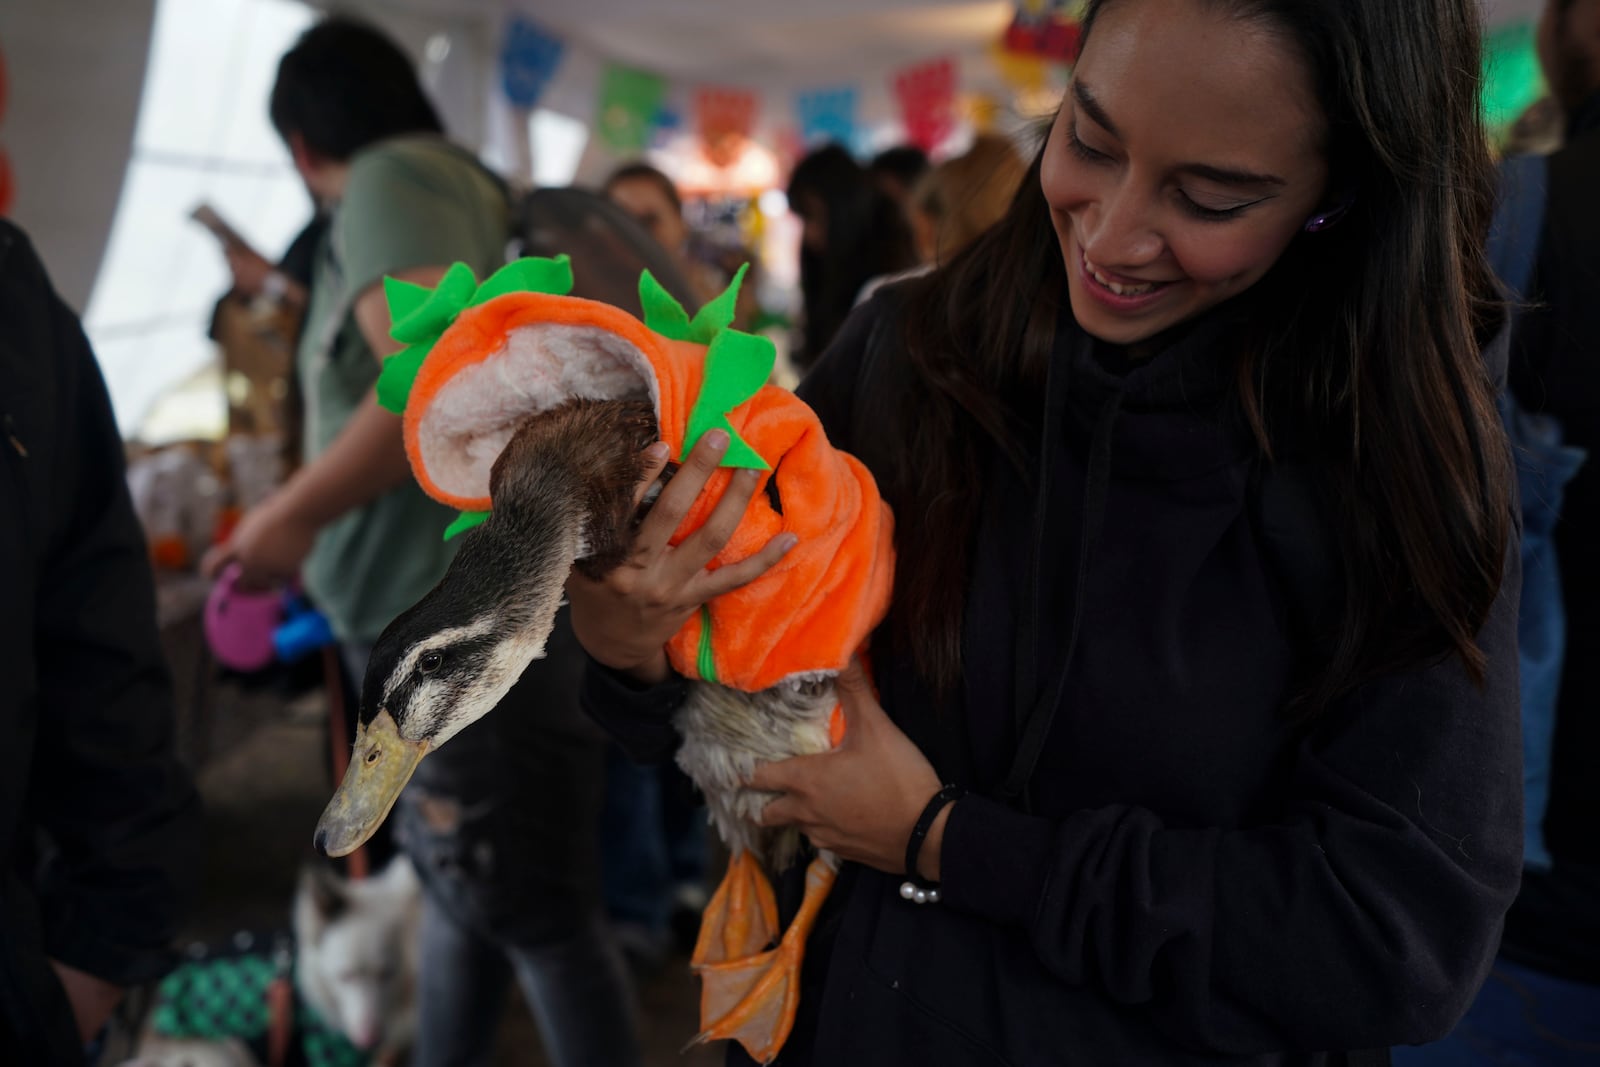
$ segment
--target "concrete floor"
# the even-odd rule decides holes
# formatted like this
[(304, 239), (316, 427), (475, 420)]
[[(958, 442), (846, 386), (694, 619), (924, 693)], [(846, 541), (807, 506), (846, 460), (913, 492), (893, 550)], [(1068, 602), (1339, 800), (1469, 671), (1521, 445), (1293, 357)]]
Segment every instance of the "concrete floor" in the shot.
[[(331, 790), (326, 778), (324, 707), (319, 691), (289, 702), (269, 692), (246, 693), (230, 683), (210, 684), (202, 706), (192, 702), (193, 683), (207, 673), (193, 664), (193, 646), (180, 635), (169, 641), (169, 656), (174, 660), (183, 726), (179, 749), (199, 763), (197, 778), (206, 809), (207, 859), (203, 895), (186, 939), (216, 941), (240, 929), (268, 929), (285, 925), (300, 862), (309, 855), (310, 833)], [(647, 1064), (651, 1067), (709, 1067), (722, 1062), (721, 1047), (679, 1051), (698, 1028), (698, 989), (684, 958), (677, 956), (639, 986)], [(543, 1067), (548, 1064), (535, 1025), (519, 998), (513, 996), (497, 1040), (495, 1067)]]

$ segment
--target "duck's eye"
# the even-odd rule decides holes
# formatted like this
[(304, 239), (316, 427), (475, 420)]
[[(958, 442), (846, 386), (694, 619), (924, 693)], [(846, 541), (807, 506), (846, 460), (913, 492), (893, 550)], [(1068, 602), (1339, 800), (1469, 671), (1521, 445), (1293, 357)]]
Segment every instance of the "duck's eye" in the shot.
[(418, 667), (421, 673), (425, 675), (434, 673), (442, 666), (444, 659), (443, 653), (438, 651), (430, 651), (423, 654), (418, 661)]

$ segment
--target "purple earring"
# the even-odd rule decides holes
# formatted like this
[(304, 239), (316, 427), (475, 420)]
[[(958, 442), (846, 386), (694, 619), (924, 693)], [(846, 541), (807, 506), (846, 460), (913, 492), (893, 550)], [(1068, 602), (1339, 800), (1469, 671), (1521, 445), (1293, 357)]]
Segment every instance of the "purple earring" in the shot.
[(1330, 228), (1343, 218), (1354, 204), (1354, 197), (1347, 197), (1332, 209), (1314, 216), (1305, 224), (1304, 231), (1308, 233), (1316, 233)]

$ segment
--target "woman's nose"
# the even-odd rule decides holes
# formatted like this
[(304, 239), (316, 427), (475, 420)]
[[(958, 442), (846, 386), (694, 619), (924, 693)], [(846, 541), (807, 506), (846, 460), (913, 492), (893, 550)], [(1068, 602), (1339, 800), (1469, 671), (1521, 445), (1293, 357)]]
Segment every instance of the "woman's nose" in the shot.
[(1097, 212), (1091, 213), (1089, 231), (1084, 236), (1083, 252), (1094, 265), (1113, 270), (1148, 265), (1160, 257), (1165, 243), (1153, 222), (1153, 206), (1148, 197), (1124, 184), (1099, 203)]

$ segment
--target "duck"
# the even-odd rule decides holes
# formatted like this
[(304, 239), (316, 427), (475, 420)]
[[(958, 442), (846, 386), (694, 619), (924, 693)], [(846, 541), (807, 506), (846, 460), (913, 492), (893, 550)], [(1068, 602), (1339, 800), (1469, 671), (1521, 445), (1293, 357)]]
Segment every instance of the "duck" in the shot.
[[(761, 470), (763, 483), (714, 566), (748, 557), (783, 529), (799, 535), (797, 547), (760, 578), (709, 603), (667, 644), (668, 659), (686, 681), (686, 697), (672, 720), (682, 740), (675, 759), (703, 794), (712, 823), (731, 854), (726, 874), (709, 901), (690, 963), (702, 982), (701, 1028), (690, 1043), (735, 1039), (759, 1063), (775, 1060), (793, 1028), (806, 941), (838, 872), (837, 856), (808, 848), (797, 829), (762, 827), (760, 813), (772, 796), (745, 785), (758, 763), (829, 751), (843, 736), (835, 679), (886, 612), (893, 567), (892, 517), (864, 465), (830, 446), (815, 415), (790, 393), (769, 384), (771, 343), (730, 327), (740, 276), (692, 319), (646, 272), (639, 288), (644, 322), (620, 309), (570, 296), (570, 273), (560, 258), (515, 263), (479, 286), (466, 267), (452, 268), (436, 290), (387, 281), (395, 337), (410, 346), (385, 364), (379, 400), (403, 415), (407, 451), (420, 484), (432, 496), (463, 511), (451, 534), (470, 532), (438, 585), (389, 625), (376, 644), (363, 680), (353, 760), (318, 824), (314, 844), (327, 855), (347, 855), (374, 833), (424, 755), (492, 711), (550, 639), (571, 570), (598, 581), (625, 562), (636, 530), (676, 463), (635, 503), (647, 446), (665, 439), (685, 456), (701, 433), (718, 428), (731, 435), (723, 463), (672, 540), (678, 543), (703, 522), (738, 466)], [(808, 855), (803, 900), (787, 927), (781, 927), (771, 878)]]

